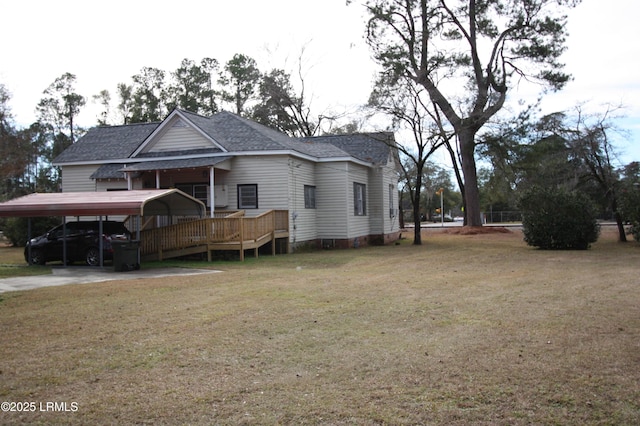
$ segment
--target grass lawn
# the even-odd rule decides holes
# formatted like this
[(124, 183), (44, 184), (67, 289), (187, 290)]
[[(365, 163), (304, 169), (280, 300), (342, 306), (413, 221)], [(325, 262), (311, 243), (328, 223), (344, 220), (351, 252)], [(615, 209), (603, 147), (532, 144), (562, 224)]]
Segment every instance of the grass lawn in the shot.
[(0, 279), (5, 278), (19, 276), (26, 276), (50, 274), (52, 269), (50, 267), (34, 265), (35, 266), (30, 266), (26, 263), (23, 252), (24, 248), (15, 248), (10, 246), (8, 242), (0, 239)]
[[(36, 402), (35, 412), (0, 412), (0, 424), (350, 424), (625, 425), (640, 424), (640, 244), (615, 242), (615, 232), (606, 230), (590, 251), (540, 251), (525, 245), (520, 231), (486, 235), (454, 235), (428, 230), (419, 248), (406, 239), (399, 245), (265, 257), (239, 262), (204, 264), (224, 271), (217, 274), (67, 286), (0, 294), (0, 401)], [(67, 412), (41, 411), (40, 402), (67, 402)]]

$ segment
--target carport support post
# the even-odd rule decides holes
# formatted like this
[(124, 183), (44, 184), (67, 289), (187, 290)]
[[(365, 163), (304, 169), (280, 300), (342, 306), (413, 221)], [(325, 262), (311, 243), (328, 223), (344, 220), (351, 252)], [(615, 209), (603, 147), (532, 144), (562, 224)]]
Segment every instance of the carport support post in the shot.
[(136, 238), (138, 242), (137, 260), (137, 264), (140, 265), (141, 263), (141, 253), (140, 249), (141, 239), (141, 215), (137, 215), (136, 218), (137, 223), (136, 224)]
[(63, 266), (66, 267), (67, 265), (67, 235), (66, 220), (66, 216), (62, 216), (63, 226), (62, 240), (63, 250)]
[(28, 265), (32, 265), (31, 248), (31, 236), (32, 232), (31, 221), (31, 217), (28, 217), (27, 241), (28, 250), (27, 248), (28, 255), (27, 253), (28, 259)]
[(104, 267), (103, 262), (104, 262), (103, 257), (104, 247), (103, 240), (102, 235), (103, 237), (103, 224), (102, 217), (100, 214), (99, 219), (99, 257), (100, 255), (99, 265), (102, 269), (103, 265)]

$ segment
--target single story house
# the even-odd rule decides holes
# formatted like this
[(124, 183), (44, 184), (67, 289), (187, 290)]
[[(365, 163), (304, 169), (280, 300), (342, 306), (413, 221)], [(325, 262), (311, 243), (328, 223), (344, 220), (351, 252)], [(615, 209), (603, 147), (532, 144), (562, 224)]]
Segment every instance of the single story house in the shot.
[(206, 117), (178, 109), (170, 113), (162, 122), (100, 127), (93, 128), (54, 160), (54, 165), (61, 167), (62, 192), (131, 190), (176, 188), (202, 201), (207, 207), (207, 215), (214, 216), (222, 211), (241, 210), (248, 216), (256, 216), (271, 209), (288, 211), (289, 243), (293, 249), (301, 245), (344, 247), (387, 243), (399, 238), (398, 211), (398, 160), (393, 133), (372, 133), (313, 137), (296, 139), (252, 121), (228, 112), (222, 112)]

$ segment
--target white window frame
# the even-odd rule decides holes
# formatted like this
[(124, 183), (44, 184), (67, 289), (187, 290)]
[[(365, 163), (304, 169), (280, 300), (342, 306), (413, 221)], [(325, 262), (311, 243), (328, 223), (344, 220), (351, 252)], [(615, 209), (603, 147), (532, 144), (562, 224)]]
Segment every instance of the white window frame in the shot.
[(315, 209), (316, 207), (316, 187), (314, 186), (308, 185), (304, 185), (304, 200), (305, 208), (308, 209)]
[[(237, 201), (238, 209), (258, 209), (258, 184), (237, 184)], [(247, 202), (249, 198), (253, 199), (252, 202)]]
[(354, 216), (367, 216), (366, 205), (366, 185), (361, 183), (354, 182), (353, 186), (354, 194)]

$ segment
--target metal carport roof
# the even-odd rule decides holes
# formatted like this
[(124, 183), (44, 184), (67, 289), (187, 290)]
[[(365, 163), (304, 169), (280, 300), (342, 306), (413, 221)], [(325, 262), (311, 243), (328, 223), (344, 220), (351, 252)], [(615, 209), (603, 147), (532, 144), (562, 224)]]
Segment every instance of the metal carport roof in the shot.
[(0, 203), (0, 217), (77, 216), (141, 215), (139, 216), (168, 215), (203, 216), (206, 210), (205, 205), (200, 201), (177, 189), (150, 189), (143, 190), (89, 192), (43, 193), (36, 193)]

